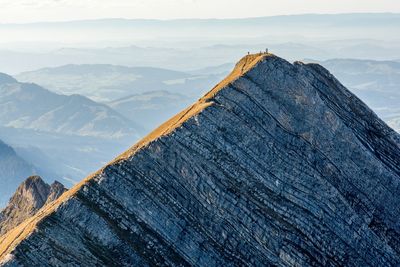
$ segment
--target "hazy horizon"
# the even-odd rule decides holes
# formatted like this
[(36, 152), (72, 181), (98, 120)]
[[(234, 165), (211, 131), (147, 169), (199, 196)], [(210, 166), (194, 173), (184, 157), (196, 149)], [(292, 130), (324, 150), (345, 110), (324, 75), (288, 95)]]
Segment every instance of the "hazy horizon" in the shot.
[(374, 1), (370, 0), (340, 0), (328, 3), (318, 0), (305, 0), (301, 1), (283, 0), (279, 2), (268, 0), (250, 0), (244, 3), (238, 0), (224, 0), (220, 1), (204, 0), (184, 0), (162, 1), (154, 0), (140, 1), (118, 0), (112, 2), (104, 0), (44, 0), (40, 1), (24, 0), (1, 0), (2, 8), (0, 12), (0, 23), (19, 23), (53, 21), (67, 21), (109, 18), (144, 19), (179, 19), (194, 18), (207, 19), (214, 18), (218, 19), (259, 17), (283, 15), (314, 14), (364, 13), (400, 13), (400, 2), (391, 0)]
[(239, 17), (241, 16), (231, 17), (189, 17), (167, 18), (149, 17), (151, 18), (137, 17), (118, 17), (108, 16), (93, 18), (79, 18), (47, 20), (43, 20), (20, 22), (9, 21), (3, 22), (0, 19), (0, 26), (15, 25), (33, 25), (37, 24), (70, 23), (82, 22), (99, 21), (111, 21), (115, 20), (128, 21), (156, 21), (160, 22), (185, 21), (204, 21), (208, 20), (213, 21), (236, 20), (247, 20), (267, 18), (282, 17), (289, 17), (312, 16), (324, 16), (347, 15), (400, 15), (400, 10), (395, 12), (390, 11), (376, 12), (366, 12), (362, 11), (358, 12), (331, 12), (323, 13), (315, 12), (293, 13), (283, 14), (269, 15), (247, 16)]

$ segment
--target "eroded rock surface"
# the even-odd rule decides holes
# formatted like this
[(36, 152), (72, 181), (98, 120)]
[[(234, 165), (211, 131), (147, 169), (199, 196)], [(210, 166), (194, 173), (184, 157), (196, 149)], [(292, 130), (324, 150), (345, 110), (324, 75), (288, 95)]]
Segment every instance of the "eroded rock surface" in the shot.
[(15, 193), (10, 200), (8, 204), (0, 213), (0, 236), (4, 234), (11, 229), (15, 227), (28, 218), (36, 214), (45, 204), (55, 200), (63, 193), (67, 190), (62, 184), (57, 181), (50, 185), (46, 184), (39, 176), (32, 176), (28, 178), (20, 185)]
[(118, 159), (68, 192), (43, 214), (36, 216), (0, 240), (0, 256), (3, 266), (281, 266), (399, 266), (400, 260), (400, 137), (355, 96), (346, 89), (327, 71), (319, 65), (296, 63), (292, 64), (271, 54), (260, 57), (248, 56), (239, 63), (231, 76), (215, 88), (195, 105), (167, 123)]

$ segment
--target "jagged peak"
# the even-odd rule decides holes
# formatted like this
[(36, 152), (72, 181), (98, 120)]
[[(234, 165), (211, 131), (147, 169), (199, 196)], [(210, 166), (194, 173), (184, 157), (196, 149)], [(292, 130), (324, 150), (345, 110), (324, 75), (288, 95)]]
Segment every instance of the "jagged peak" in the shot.
[(49, 186), (40, 176), (34, 175), (36, 176), (30, 176), (21, 183), (7, 205), (0, 213), (0, 234), (14, 227), (28, 217), (33, 215), (46, 204), (58, 198), (63, 193), (66, 191), (65, 187), (60, 183), (56, 181)]
[(23, 198), (32, 203), (35, 207), (42, 206), (47, 200), (48, 195), (50, 190), (50, 186), (44, 182), (40, 176), (30, 176), (24, 181), (22, 183), (17, 189), (15, 194), (9, 202), (17, 201), (21, 201)]
[(37, 224), (48, 216), (58, 208), (63, 203), (75, 195), (90, 181), (95, 177), (103, 173), (106, 168), (119, 163), (131, 157), (140, 150), (159, 138), (169, 134), (191, 118), (202, 112), (206, 108), (214, 104), (213, 98), (217, 96), (219, 92), (244, 75), (257, 67), (260, 63), (268, 60), (272, 63), (278, 60), (282, 63), (291, 64), (283, 59), (270, 53), (258, 53), (247, 55), (240, 59), (228, 76), (215, 86), (212, 89), (196, 102), (168, 120), (139, 141), (134, 145), (123, 153), (94, 173), (86, 177), (72, 188), (65, 192), (62, 196), (48, 204), (41, 212), (30, 218), (25, 221), (6, 235), (0, 238), (0, 258), (8, 253), (36, 228)]
[[(207, 136), (209, 130), (215, 130), (217, 134), (222, 134), (210, 117), (216, 114), (220, 115), (219, 119), (222, 125), (225, 118), (225, 111), (230, 110), (230, 121), (237, 121), (232, 119), (238, 117), (242, 128), (246, 128), (246, 132), (258, 140), (254, 144), (252, 138), (245, 140), (237, 150), (246, 150), (249, 145), (254, 145), (255, 157), (247, 160), (253, 162), (259, 159), (278, 163), (275, 168), (280, 168), (282, 163), (286, 172), (294, 169), (290, 176), (285, 177), (270, 175), (263, 176), (263, 167), (252, 177), (257, 179), (254, 184), (246, 185), (253, 189), (255, 196), (260, 197), (260, 203), (267, 203), (281, 198), (285, 186), (296, 186), (296, 182), (301, 182), (301, 177), (293, 183), (289, 180), (285, 181), (280, 178), (295, 179), (305, 170), (310, 171), (310, 179), (313, 183), (305, 184), (301, 189), (306, 189), (306, 202), (309, 200), (317, 206), (321, 199), (307, 199), (309, 189), (318, 196), (319, 192), (312, 191), (314, 183), (318, 184), (321, 180), (328, 179), (322, 184), (332, 192), (336, 192), (342, 183), (349, 187), (353, 186), (346, 175), (341, 171), (336, 170), (335, 162), (345, 156), (360, 155), (365, 153), (370, 173), (360, 170), (358, 177), (364, 178), (366, 174), (371, 180), (375, 178), (373, 166), (368, 163), (374, 162), (386, 173), (387, 181), (394, 177), (398, 160), (398, 152), (391, 148), (389, 143), (383, 135), (376, 143), (366, 126), (365, 120), (354, 111), (360, 103), (351, 99), (351, 108), (340, 108), (337, 102), (341, 95), (337, 96), (333, 94), (340, 94), (340, 85), (335, 84), (335, 80), (330, 79), (328, 73), (323, 72), (321, 79), (306, 66), (297, 63), (293, 65), (286, 61), (270, 54), (257, 54), (244, 57), (236, 66), (230, 75), (194, 104), (169, 120), (147, 136), (126, 152), (97, 172), (89, 176), (79, 184), (65, 193), (62, 197), (48, 205), (37, 215), (25, 221), (18, 227), (0, 239), (0, 258), (11, 252), (23, 240), (32, 233), (37, 226), (48, 216), (57, 211), (58, 207), (68, 208), (68, 203), (73, 205), (74, 201), (68, 202), (72, 198), (77, 199), (82, 195), (85, 203), (87, 195), (96, 191), (91, 191), (91, 185), (98, 186), (107, 186), (107, 176), (111, 185), (125, 176), (129, 176), (121, 165), (125, 163), (133, 165), (144, 162), (140, 160), (144, 153), (138, 155), (139, 161), (134, 161), (134, 155), (154, 141), (168, 135), (171, 139), (162, 140), (150, 148), (158, 148), (157, 144), (180, 144), (180, 140), (176, 140), (170, 136), (182, 137), (186, 132), (190, 136), (195, 133), (189, 130), (183, 133), (176, 131), (181, 125), (187, 122), (186, 126), (191, 126), (188, 121), (197, 115), (204, 120), (208, 119), (213, 126), (209, 128), (194, 129), (207, 137), (206, 144), (208, 144), (213, 137)], [(339, 204), (332, 209), (343, 209), (351, 215), (353, 211), (347, 209), (350, 204), (355, 203), (353, 195), (337, 193), (335, 200), (330, 201), (331, 194), (326, 198), (327, 210), (331, 210), (331, 205)], [(265, 196), (258, 194), (258, 188), (253, 187), (259, 184), (263, 186), (263, 178), (271, 179), (271, 189), (264, 190)], [(276, 149), (274, 142), (285, 152), (276, 157), (263, 158), (268, 151), (279, 153), (279, 149)], [(226, 150), (220, 152), (228, 154), (232, 152), (241, 155), (241, 151), (236, 153), (234, 146), (217, 144)], [(291, 166), (291, 160), (284, 160), (287, 156), (292, 156), (309, 167), (303, 169), (303, 164)], [(316, 218), (321, 219), (321, 214), (326, 211), (308, 207), (309, 215), (315, 212)], [(186, 158), (182, 156), (180, 164), (185, 168), (195, 167), (186, 162)], [(333, 140), (340, 142), (343, 154), (336, 153), (336, 144)], [(324, 152), (331, 154), (333, 162), (326, 161)], [(140, 180), (141, 175), (140, 170), (144, 172), (144, 176), (152, 171), (141, 169), (137, 165)], [(241, 107), (242, 103), (247, 103), (255, 109), (258, 113), (252, 111), (250, 107)], [(397, 203), (398, 199), (388, 197), (389, 204)], [(181, 179), (182, 183), (188, 182), (193, 177), (186, 175), (185, 179)], [(179, 178), (180, 173), (176, 172), (173, 178), (169, 176), (165, 180)], [(388, 209), (383, 209), (382, 214), (393, 216)], [(161, 170), (154, 176), (161, 175), (165, 166), (158, 166)], [(208, 108), (208, 114), (200, 113), (212, 105), (217, 108)], [(383, 147), (388, 150), (382, 152), (374, 145)], [(248, 167), (257, 167), (258, 163), (252, 164), (246, 163)], [(229, 93), (235, 94), (233, 100), (229, 98)], [(157, 161), (149, 167), (157, 168)], [(358, 150), (357, 154), (352, 154), (354, 147)], [(305, 227), (303, 231), (308, 232), (311, 227)], [(342, 169), (352, 169), (345, 164)], [(189, 146), (190, 141), (186, 140), (184, 145)], [(241, 157), (235, 163), (242, 164)], [(237, 179), (239, 185), (246, 182)], [(328, 218), (325, 223), (329, 224), (332, 220)], [(112, 176), (114, 171), (117, 175), (118, 179)], [(209, 174), (204, 173), (205, 178), (213, 179), (213, 177), (205, 177)], [(373, 116), (367, 120), (377, 120)], [(161, 157), (153, 156), (157, 159), (167, 159)], [(391, 157), (386, 157), (383, 153), (387, 153)], [(238, 104), (234, 101), (245, 101)], [(308, 150), (301, 155), (303, 149)], [(337, 228), (335, 224), (332, 234)], [(239, 112), (245, 115), (241, 118)], [(238, 130), (234, 124), (233, 130)], [(212, 191), (214, 185), (209, 185)], [(230, 138), (231, 143), (236, 139)], [(352, 94), (349, 98), (356, 98)], [(204, 137), (199, 134), (198, 139)], [(99, 197), (95, 193), (93, 198)], [(259, 65), (265, 66), (258, 69)], [(186, 168), (181, 171), (186, 173)], [(382, 196), (378, 191), (377, 196)], [(239, 79), (245, 75), (245, 79)], [(275, 136), (279, 132), (281, 136)], [(153, 158), (147, 156), (147, 160)], [(383, 163), (387, 163), (387, 169)], [(353, 168), (359, 168), (356, 164)], [(237, 192), (231, 192), (233, 196)], [(123, 206), (124, 201), (119, 202)], [(150, 155), (152, 150), (147, 151)], [(234, 174), (231, 179), (235, 180)], [(130, 197), (128, 192), (125, 196)], [(336, 246), (331, 245), (328, 249)], [(364, 246), (368, 249), (373, 247)], [(354, 218), (359, 215), (355, 213)], [(249, 223), (253, 221), (248, 218)], [(284, 215), (288, 214), (283, 210)], [(350, 176), (351, 180), (355, 176)], [(129, 180), (129, 184), (134, 182)], [(283, 181), (287, 185), (282, 185)]]
[(204, 109), (213, 104), (212, 98), (222, 89), (226, 87), (230, 84), (255, 67), (260, 62), (268, 58), (273, 59), (279, 58), (270, 53), (258, 53), (256, 54), (250, 54), (243, 57), (235, 66), (229, 75), (219, 83), (195, 103), (179, 113), (161, 125), (141, 140), (130, 149), (116, 158), (113, 162), (125, 159), (131, 156), (137, 151), (148, 144), (157, 139), (170, 133), (175, 129), (182, 125), (186, 121), (200, 113)]
[(229, 75), (195, 103), (173, 117), (164, 123), (138, 142), (136, 144), (99, 170), (84, 179), (69, 190), (65, 192), (62, 196), (48, 204), (40, 213), (26, 220), (13, 230), (8, 232), (6, 236), (0, 237), (0, 258), (8, 253), (27, 236), (35, 229), (37, 224), (53, 212), (64, 202), (72, 197), (86, 184), (94, 177), (101, 173), (109, 166), (125, 160), (133, 155), (142, 148), (157, 139), (170, 133), (181, 125), (186, 121), (196, 115), (209, 106), (213, 104), (212, 99), (219, 91), (245, 74), (256, 66), (260, 62), (269, 58), (274, 59), (279, 58), (269, 53), (258, 53), (247, 55), (240, 60)]

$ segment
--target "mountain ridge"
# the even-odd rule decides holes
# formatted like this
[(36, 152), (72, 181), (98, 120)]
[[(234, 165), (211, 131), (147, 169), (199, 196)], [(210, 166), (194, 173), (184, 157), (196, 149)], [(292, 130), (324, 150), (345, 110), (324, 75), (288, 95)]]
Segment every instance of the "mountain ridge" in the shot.
[[(151, 91), (166, 90), (175, 93), (194, 95), (199, 98), (200, 93), (194, 89), (204, 87), (208, 88), (215, 84), (208, 80), (220, 81), (215, 76), (221, 76), (223, 75), (205, 74), (195, 74), (172, 70), (172, 69), (149, 67), (131, 67), (119, 65), (105, 64), (70, 64), (57, 67), (40, 69), (28, 72), (22, 72), (15, 77), (24, 82), (33, 82), (41, 85), (53, 91), (64, 94), (71, 94), (76, 93), (84, 95), (96, 101), (105, 102), (111, 101), (128, 96), (133, 94), (144, 93)], [(141, 55), (155, 56), (148, 48), (136, 48), (145, 50), (138, 53)]]
[[(238, 78), (241, 73), (244, 73), (266, 56), (267, 55), (256, 55), (246, 56), (236, 65), (232, 73), (197, 102), (173, 117), (157, 128), (135, 144), (135, 145), (109, 163), (98, 171), (87, 177), (64, 194), (63, 197), (58, 199), (49, 205), (46, 210), (36, 216), (30, 218), (5, 236), (0, 237), (0, 264), (2, 258), (6, 253), (10, 252), (10, 248), (15, 244), (12, 240), (19, 242), (23, 236), (27, 236), (36, 226), (29, 226), (30, 223), (36, 224), (48, 216), (48, 214), (56, 210), (59, 205), (65, 200), (69, 199), (75, 194), (87, 183), (94, 177), (102, 172), (107, 166), (115, 164), (126, 159), (130, 156), (134, 154), (139, 150), (158, 138), (169, 133), (184, 122), (184, 121), (200, 112), (203, 109), (212, 104), (207, 102), (211, 96), (219, 90), (230, 81)], [(4, 246), (4, 243), (10, 243), (11, 243)]]
[[(78, 264), (136, 264), (188, 266), (255, 265), (357, 265), (394, 266), (400, 262), (400, 245), (396, 241), (400, 211), (398, 198), (400, 178), (399, 160), (400, 150), (400, 136), (375, 115), (371, 110), (338, 82), (328, 71), (315, 64), (290, 63), (274, 55), (249, 55), (240, 61), (230, 75), (197, 102), (162, 125), (113, 161), (69, 191), (39, 214), (29, 219), (0, 239), (0, 260), (5, 267), (14, 264), (33, 264), (41, 258), (53, 257), (54, 265), (63, 263)], [(59, 254), (51, 242), (57, 242), (69, 256)], [(59, 233), (64, 233), (69, 241), (58, 240)], [(85, 241), (79, 237), (85, 233)], [(67, 242), (76, 242), (74, 247)]]
[(351, 12), (349, 13), (326, 14), (320, 13), (310, 13), (287, 15), (281, 15), (265, 16), (255, 17), (233, 18), (216, 19), (214, 18), (193, 18), (171, 19), (140, 19), (118, 18), (105, 18), (85, 20), (78, 20), (56, 21), (47, 21), (27, 23), (0, 23), (0, 26), (11, 25), (15, 26), (36, 25), (38, 26), (46, 24), (69, 24), (80, 23), (84, 22), (91, 23), (100, 22), (98, 23), (114, 21), (115, 22), (147, 22), (151, 23), (158, 22), (165, 22), (188, 21), (236, 21), (256, 20), (265, 19), (270, 19), (292, 17), (303, 17), (307, 16), (322, 17), (331, 16), (329, 17), (340, 16), (357, 16), (362, 18), (364, 16), (385, 16), (386, 19), (388, 14), (394, 17), (400, 17), (400, 13), (392, 12), (369, 12), (353, 13)]

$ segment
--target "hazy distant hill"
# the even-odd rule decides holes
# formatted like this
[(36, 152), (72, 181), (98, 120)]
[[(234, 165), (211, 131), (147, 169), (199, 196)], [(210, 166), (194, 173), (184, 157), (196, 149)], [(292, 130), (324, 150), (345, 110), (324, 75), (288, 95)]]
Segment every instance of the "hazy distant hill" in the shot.
[(0, 209), (1, 209), (15, 190), (20, 183), (28, 176), (37, 173), (37, 171), (34, 166), (28, 163), (16, 153), (12, 147), (6, 144), (0, 140)]
[[(8, 36), (0, 40), (0, 72), (15, 74), (27, 71), (70, 64), (112, 64), (116, 65), (157, 67), (187, 72), (193, 69), (234, 62), (245, 53), (263, 50), (267, 47), (273, 52), (292, 60), (300, 58), (311, 58), (319, 60), (350, 57), (363, 59), (390, 60), (398, 59), (400, 52), (400, 41), (397, 36), (400, 23), (400, 14), (376, 14), (295, 15), (240, 19), (197, 19), (175, 20), (136, 20), (114, 19), (26, 24), (0, 24), (0, 36)], [(68, 44), (64, 41), (68, 33)]]
[[(237, 43), (238, 39), (246, 38), (255, 42), (261, 39), (267, 40), (266, 36), (276, 39), (278, 35), (292, 41), (294, 36), (301, 36), (305, 39), (320, 36), (326, 39), (365, 38), (376, 39), (393, 39), (388, 36), (396, 36), (400, 23), (400, 14), (376, 13), (352, 13), (348, 14), (312, 14), (232, 19), (187, 19), (165, 20), (135, 19), (109, 19), (87, 20), (64, 22), (50, 22), (26, 24), (0, 24), (0, 34), (11, 31), (22, 34), (28, 31), (30, 35), (25, 38), (28, 42), (57, 43), (65, 42), (65, 32), (69, 33), (69, 43), (74, 42), (93, 45), (108, 46), (118, 43), (130, 43), (145, 42), (150, 46), (159, 45), (164, 46), (168, 43), (177, 44), (181, 46), (190, 45), (205, 45), (210, 42), (217, 43), (222, 39), (228, 39), (232, 43)], [(6, 42), (11, 43), (21, 40), (10, 34)], [(360, 30), (369, 28), (368, 32)]]
[(391, 126), (400, 132), (400, 62), (392, 61), (354, 60), (356, 59), (333, 59), (320, 62), (320, 64), (330, 70), (333, 74), (359, 97), (364, 101), (380, 116)]
[(105, 105), (97, 103), (81, 95), (73, 95), (69, 96), (53, 93), (35, 84), (21, 83), (13, 81), (0, 84), (0, 125), (7, 127), (30, 129), (45, 132), (50, 132), (75, 135), (90, 136), (101, 136), (111, 138), (117, 138), (129, 135), (138, 137), (141, 133), (141, 127), (135, 124)]
[[(7, 74), (0, 74), (0, 85), (0, 139), (15, 147), (19, 154), (29, 162), (40, 168), (40, 174), (50, 174), (44, 176), (59, 179), (68, 186), (81, 179), (113, 158), (116, 154), (121, 153), (126, 146), (131, 144), (139, 139), (143, 133), (143, 127), (138, 125), (104, 104), (100, 104), (80, 95), (74, 95), (68, 96), (54, 93), (34, 84), (20, 83)], [(19, 178), (25, 178), (33, 173), (26, 173)]]
[(34, 82), (61, 93), (78, 93), (96, 99), (101, 100), (116, 111), (149, 130), (155, 127), (197, 99), (209, 88), (214, 86), (232, 68), (232, 64), (226, 64), (194, 70), (189, 73), (179, 72), (165, 69), (145, 67), (129, 67), (99, 64), (101, 65), (69, 65), (53, 68), (47, 68), (21, 74), (16, 77), (23, 81)]
[(161, 124), (194, 101), (194, 98), (185, 96), (181, 94), (177, 94), (164, 91), (153, 91), (147, 93), (132, 95), (107, 103), (110, 107), (125, 115), (132, 120), (137, 122), (146, 127), (146, 129), (151, 130)]
[(56, 175), (49, 177), (58, 179), (70, 188), (73, 184), (113, 159), (118, 154), (123, 152), (127, 146), (131, 145), (140, 138), (133, 136), (127, 136), (124, 138), (113, 139), (108, 138), (88, 136), (72, 135), (50, 132), (41, 132), (30, 129), (19, 129), (7, 127), (0, 127), (0, 139), (13, 146), (19, 155), (36, 166), (45, 168)]
[(65, 94), (81, 94), (96, 100), (115, 100), (129, 95), (158, 90), (165, 90), (176, 93), (199, 96), (208, 88), (219, 80), (223, 74), (216, 75), (212, 74), (191, 74), (159, 68), (141, 67), (129, 67), (99, 64), (100, 65), (69, 65), (53, 68), (47, 68), (20, 74), (16, 76), (19, 80), (27, 82), (34, 82), (52, 90)]
[[(79, 93), (96, 98), (117, 99), (106, 103), (134, 121), (140, 123), (147, 127), (151, 125), (155, 125), (171, 115), (185, 105), (175, 104), (180, 100), (175, 99), (173, 104), (168, 99), (167, 92), (152, 99), (166, 98), (157, 105), (152, 105), (154, 113), (149, 109), (152, 98), (152, 93), (139, 96), (141, 92), (150, 92), (156, 90), (165, 90), (174, 94), (184, 95), (189, 97), (186, 102), (181, 102), (187, 104), (195, 100), (204, 92), (204, 88), (209, 88), (216, 84), (232, 67), (231, 63), (221, 64), (190, 71), (186, 73), (154, 68), (132, 68), (108, 65), (70, 65), (57, 68), (50, 68), (21, 74), (17, 77), (24, 80), (36, 82), (59, 91), (64, 91), (72, 93)], [(394, 128), (399, 131), (400, 111), (399, 105), (400, 101), (400, 62), (394, 61), (383, 61), (348, 59), (334, 59), (325, 61), (317, 61), (328, 69), (358, 96), (369, 105)], [(164, 109), (163, 105), (172, 112), (158, 113)], [(226, 46), (219, 46), (215, 49), (230, 48)], [(148, 107), (143, 108), (142, 104)]]
[(0, 73), (0, 85), (8, 83), (16, 83), (17, 81), (16, 79), (11, 76), (8, 75), (3, 73)]
[(230, 70), (233, 69), (234, 65), (233, 63), (227, 63), (223, 64), (215, 66), (210, 66), (203, 68), (190, 71), (188, 72), (194, 75), (228, 75)]
[(389, 125), (398, 132), (400, 132), (400, 112), (398, 112), (398, 113), (392, 116), (387, 117), (387, 119), (386, 119)]
[[(206, 43), (202, 46), (185, 42), (186, 47), (181, 48), (175, 43), (149, 47), (126, 44), (126, 46), (100, 47), (94, 47), (86, 48), (78, 47), (55, 48), (47, 51), (11, 50), (2, 50), (0, 45), (0, 71), (15, 74), (22, 72), (36, 70), (41, 68), (54, 67), (71, 64), (108, 64), (143, 67), (155, 67), (178, 70), (186, 72), (194, 69), (233, 62), (243, 54), (249, 52), (256, 52), (268, 48), (273, 52), (280, 55), (284, 55), (293, 60), (300, 58), (311, 58), (321, 60), (348, 57), (364, 59), (389, 60), (395, 59), (400, 52), (400, 41), (387, 41), (376, 39), (356, 39), (352, 38), (331, 40), (307, 39), (297, 36), (289, 39), (267, 36), (254, 38), (250, 43), (248, 38), (239, 38), (236, 44), (232, 44), (231, 40), (222, 38), (215, 42)], [(192, 36), (186, 36), (188, 42), (192, 40)]]

